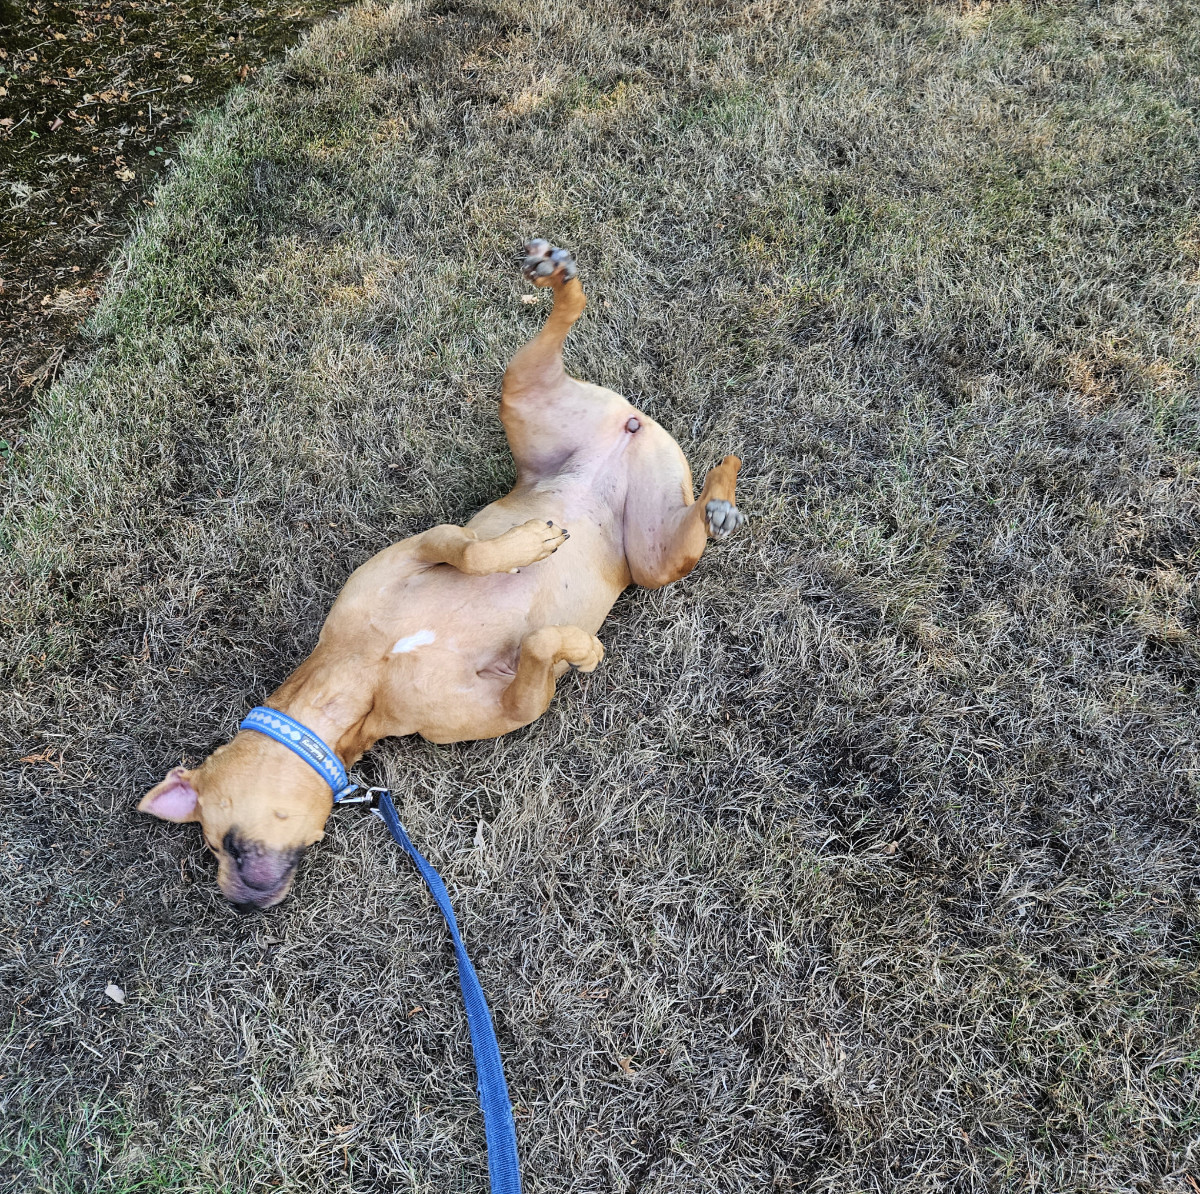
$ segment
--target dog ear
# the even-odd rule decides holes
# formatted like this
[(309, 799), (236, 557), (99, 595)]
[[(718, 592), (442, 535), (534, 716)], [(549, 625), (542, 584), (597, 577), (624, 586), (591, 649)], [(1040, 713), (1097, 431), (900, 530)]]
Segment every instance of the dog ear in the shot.
[(138, 810), (175, 823), (186, 823), (200, 820), (197, 808), (198, 795), (189, 778), (192, 773), (181, 767), (176, 767), (157, 785), (146, 794), (138, 805)]

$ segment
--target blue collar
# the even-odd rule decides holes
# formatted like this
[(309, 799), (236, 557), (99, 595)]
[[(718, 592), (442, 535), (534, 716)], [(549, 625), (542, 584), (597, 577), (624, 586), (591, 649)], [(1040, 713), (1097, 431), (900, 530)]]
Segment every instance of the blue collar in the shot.
[(260, 706), (252, 709), (241, 723), (240, 728), (261, 733), (287, 748), (311, 766), (332, 788), (334, 802), (338, 803), (358, 787), (349, 780), (344, 766), (336, 754), (320, 737), (286, 714), (270, 708)]

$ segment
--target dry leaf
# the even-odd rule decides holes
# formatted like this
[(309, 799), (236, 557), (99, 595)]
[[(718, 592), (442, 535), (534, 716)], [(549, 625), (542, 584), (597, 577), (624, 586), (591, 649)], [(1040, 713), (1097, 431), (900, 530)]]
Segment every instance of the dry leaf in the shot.
[(125, 993), (120, 987), (115, 984), (110, 983), (105, 989), (104, 994), (111, 1000), (119, 1005), (124, 1005), (125, 1001)]
[(633, 1076), (637, 1073), (632, 1064), (632, 1057), (618, 1057), (617, 1062), (622, 1071), (629, 1076)]
[(179, 74), (177, 77), (180, 82), (186, 84), (191, 84), (194, 80), (192, 76), (185, 74)]
[(134, 180), (136, 176), (134, 172), (126, 167), (115, 171), (115, 177), (122, 181), (128, 182)]

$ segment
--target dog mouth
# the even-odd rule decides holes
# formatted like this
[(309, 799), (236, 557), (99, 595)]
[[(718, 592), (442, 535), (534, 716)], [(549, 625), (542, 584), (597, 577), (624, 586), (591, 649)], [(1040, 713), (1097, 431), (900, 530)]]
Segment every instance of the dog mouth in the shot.
[(300, 848), (275, 848), (243, 837), (231, 828), (222, 841), (222, 860), (218, 880), (222, 893), (239, 911), (248, 912), (266, 909), (282, 901), (289, 892), (302, 852)]
[(264, 891), (251, 888), (239, 883), (221, 884), (222, 896), (238, 911), (245, 914), (266, 910), (283, 901), (289, 893), (291, 885), (291, 875), (277, 889)]

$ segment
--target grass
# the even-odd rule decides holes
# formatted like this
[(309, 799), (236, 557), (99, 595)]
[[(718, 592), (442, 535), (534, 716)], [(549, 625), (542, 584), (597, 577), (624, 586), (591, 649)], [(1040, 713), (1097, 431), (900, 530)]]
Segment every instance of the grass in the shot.
[(415, 877), (372, 819), (338, 815), (281, 910), (241, 919), (219, 899), (197, 834), (135, 817), (135, 798), (182, 757), (194, 764), (302, 657), (348, 571), (386, 543), (442, 520), (461, 520), (511, 479), (494, 407), (503, 363), (541, 318), (507, 263), (518, 237), (541, 232), (578, 251), (593, 304), (569, 344), (573, 371), (628, 394), (677, 434), (697, 468), (737, 450), (751, 531), (673, 589), (624, 596), (603, 632), (609, 656), (595, 676), (568, 683), (541, 722), (501, 741), (442, 747), (406, 740), (382, 744), (362, 770), (397, 789), (408, 828), (446, 876), (496, 1017), (517, 1112), (528, 1189), (535, 1191), (1188, 1191), (1200, 1168), (1197, 888), (1198, 483), (1196, 118), (1200, 25), (1189, 6), (649, 4), (447, 2), (350, 9), (200, 124), (123, 255), (89, 328), (91, 354), (44, 398), (15, 460), (6, 515), (6, 722), (14, 748), (0, 836), (5, 1017), (0, 1174), (14, 1190), (442, 1191), (483, 1189), (485, 1167), (465, 1030), (444, 934)]

